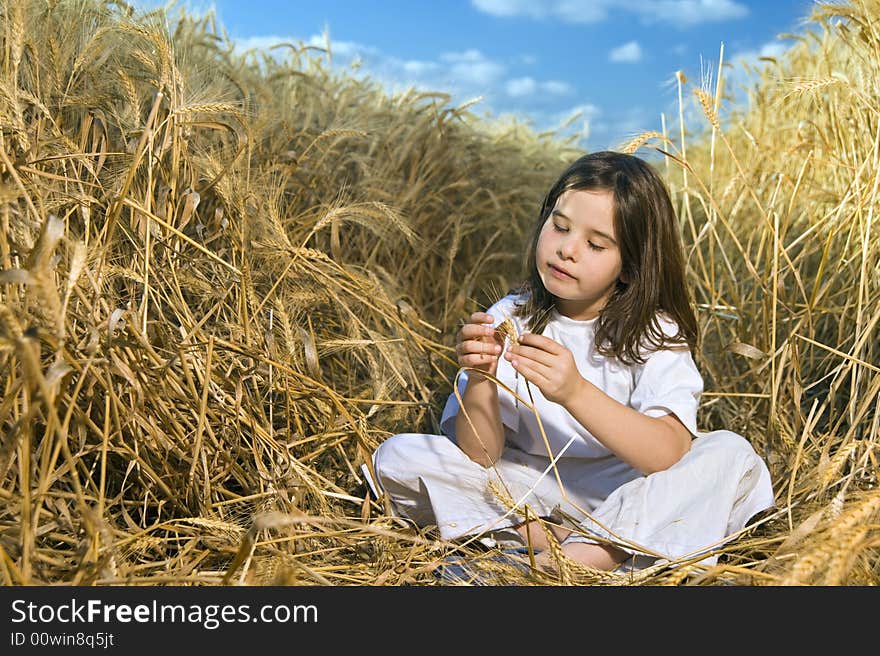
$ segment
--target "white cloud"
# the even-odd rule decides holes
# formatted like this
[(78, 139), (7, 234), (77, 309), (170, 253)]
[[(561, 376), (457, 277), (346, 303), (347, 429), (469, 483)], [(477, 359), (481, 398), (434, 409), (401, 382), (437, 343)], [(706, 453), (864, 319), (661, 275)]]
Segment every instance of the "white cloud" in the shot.
[(567, 82), (554, 80), (550, 80), (541, 84), (541, 89), (546, 92), (553, 95), (568, 95), (574, 92), (574, 88)]
[(437, 70), (438, 70), (439, 66), (436, 62), (413, 60), (410, 60), (402, 62), (402, 69), (406, 72), (415, 76), (423, 76), (431, 74)]
[(611, 50), (609, 54), (609, 60), (613, 62), (628, 63), (637, 62), (642, 59), (642, 50), (638, 42), (634, 41), (629, 42)]
[(524, 77), (515, 79), (509, 80), (506, 85), (507, 94), (512, 97), (519, 97), (533, 94), (537, 88), (537, 84), (533, 78), (529, 77)]
[(536, 18), (542, 18), (546, 13), (545, 3), (528, 0), (472, 0), (472, 4), (478, 9), (491, 15), (502, 16), (513, 16), (524, 15)]
[(599, 22), (607, 17), (606, 5), (609, 4), (608, 0), (471, 0), (474, 7), (483, 12), (491, 15), (503, 17), (525, 16), (534, 19), (559, 18), (566, 22), (575, 23), (588, 23)]
[(747, 6), (735, 0), (470, 0), (476, 9), (488, 14), (501, 17), (523, 16), (534, 19), (554, 18), (569, 23), (595, 23), (605, 20), (611, 12), (623, 12), (635, 15), (646, 23), (668, 23), (674, 26), (689, 27), (703, 23), (739, 19), (750, 14)]
[(574, 90), (572, 86), (565, 82), (554, 80), (547, 81), (539, 83), (530, 76), (508, 80), (506, 84), (506, 91), (508, 96), (513, 97), (523, 97), (533, 95), (539, 92), (542, 94), (559, 96), (571, 94)]
[(707, 22), (717, 22), (743, 18), (749, 15), (749, 7), (734, 0), (638, 0), (623, 4), (632, 6), (632, 10), (647, 22), (665, 22), (687, 26), (691, 26)]
[(470, 49), (460, 52), (449, 52), (441, 55), (441, 59), (454, 63), (475, 62), (481, 62), (484, 58), (480, 51), (475, 49)]
[(499, 82), (505, 71), (504, 66), (487, 58), (478, 50), (471, 49), (460, 53), (451, 52), (442, 54), (440, 58), (452, 65), (449, 71), (451, 78), (459, 84), (478, 86), (487, 86)]

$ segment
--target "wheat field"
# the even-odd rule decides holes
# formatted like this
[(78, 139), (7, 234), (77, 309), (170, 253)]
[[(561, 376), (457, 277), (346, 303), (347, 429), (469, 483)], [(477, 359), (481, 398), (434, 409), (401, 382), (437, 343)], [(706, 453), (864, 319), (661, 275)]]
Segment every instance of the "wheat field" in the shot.
[[(0, 580), (5, 585), (438, 585), (432, 569), (452, 552), (480, 561), (482, 553), (440, 542), (433, 532), (405, 526), (368, 492), (360, 466), (388, 435), (410, 431), (433, 432), (455, 376), (454, 335), (459, 320), (519, 283), (524, 240), (545, 191), (580, 150), (557, 132), (537, 133), (522, 124), (481, 119), (442, 92), (387, 95), (378, 84), (331, 71), (332, 49), (284, 43), (268, 51), (238, 52), (213, 17), (163, 9), (141, 14), (122, 2), (1, 0), (0, 10)], [(694, 357), (707, 383), (698, 422), (702, 430), (726, 427), (745, 435), (769, 463), (779, 507), (717, 551), (718, 565), (676, 561), (627, 576), (591, 571), (560, 558), (560, 579), (553, 582), (495, 565), (498, 582), (528, 585), (875, 585), (880, 579), (880, 437), (880, 244), (880, 120), (880, 1), (813, 6), (808, 29), (780, 59), (765, 61), (752, 87), (725, 88), (730, 65), (720, 51), (714, 80), (678, 79), (681, 113), (619, 147), (652, 158), (665, 176), (679, 214), (703, 344)]]

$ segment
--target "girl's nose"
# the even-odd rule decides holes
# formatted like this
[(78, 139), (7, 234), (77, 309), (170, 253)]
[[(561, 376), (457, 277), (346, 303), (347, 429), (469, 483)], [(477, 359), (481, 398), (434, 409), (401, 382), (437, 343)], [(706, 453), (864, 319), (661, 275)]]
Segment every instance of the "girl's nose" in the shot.
[(571, 259), (575, 254), (577, 246), (574, 240), (566, 236), (562, 238), (558, 244), (557, 251), (558, 256), (563, 259)]

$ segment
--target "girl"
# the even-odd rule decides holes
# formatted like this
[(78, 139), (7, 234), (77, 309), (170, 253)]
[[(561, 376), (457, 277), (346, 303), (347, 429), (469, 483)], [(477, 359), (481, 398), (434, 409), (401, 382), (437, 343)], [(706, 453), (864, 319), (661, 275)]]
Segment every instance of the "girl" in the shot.
[[(520, 544), (539, 551), (547, 547), (546, 531), (536, 522), (545, 520), (568, 557), (596, 569), (635, 568), (709, 551), (746, 526), (752, 516), (775, 505), (768, 469), (747, 440), (728, 430), (699, 433), (695, 420), (704, 383), (690, 354), (698, 342), (698, 327), (685, 284), (685, 266), (678, 225), (668, 191), (655, 171), (638, 157), (614, 152), (599, 152), (580, 157), (565, 170), (545, 198), (528, 248), (526, 282), (487, 309), (471, 315), (458, 334), (456, 350), (460, 367), (456, 392), (449, 396), (439, 424), (443, 435), (400, 434), (387, 439), (372, 456), (376, 481), (397, 511), (421, 526), (436, 525), (442, 539), (479, 538), (488, 543)], [(518, 340), (496, 329), (509, 318)], [(546, 550), (537, 559), (543, 568), (551, 569)], [(702, 562), (713, 564), (717, 556), (707, 556)]]

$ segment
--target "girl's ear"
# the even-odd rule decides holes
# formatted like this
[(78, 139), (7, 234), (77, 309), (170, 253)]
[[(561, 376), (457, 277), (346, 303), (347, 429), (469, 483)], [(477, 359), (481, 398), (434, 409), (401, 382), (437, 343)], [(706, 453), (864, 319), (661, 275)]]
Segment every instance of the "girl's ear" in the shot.
[(624, 272), (621, 272), (619, 279), (622, 283), (627, 284), (629, 284), (630, 280), (628, 274)]

